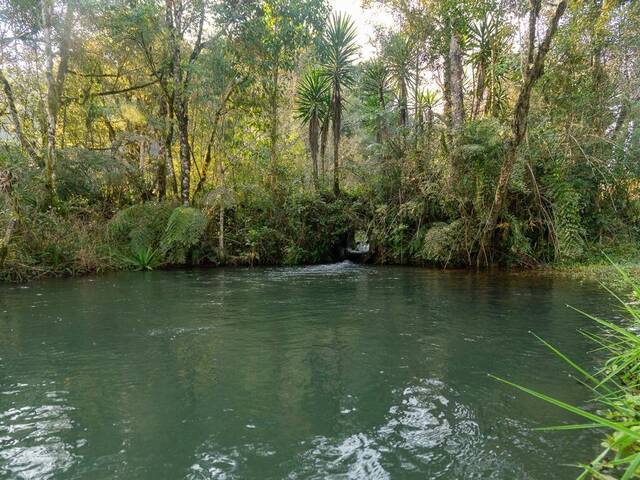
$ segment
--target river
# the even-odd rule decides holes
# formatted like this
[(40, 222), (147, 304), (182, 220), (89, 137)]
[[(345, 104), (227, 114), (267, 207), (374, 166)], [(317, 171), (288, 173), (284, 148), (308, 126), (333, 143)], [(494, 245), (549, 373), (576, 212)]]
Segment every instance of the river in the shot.
[(446, 272), (409, 267), (369, 267), (345, 263), (308, 267), (135, 272), (74, 279), (47, 280), (26, 285), (0, 285), (0, 478), (5, 479), (415, 479), (574, 479), (579, 470), (562, 465), (588, 461), (598, 449), (598, 433), (586, 431), (540, 431), (535, 428), (581, 421), (577, 418), (487, 377), (494, 374), (579, 405), (587, 405), (588, 392), (568, 376), (571, 370), (528, 332), (535, 332), (589, 368), (588, 341), (576, 331), (593, 325), (566, 304), (599, 314), (610, 308), (609, 298), (598, 287), (561, 278), (499, 273)]

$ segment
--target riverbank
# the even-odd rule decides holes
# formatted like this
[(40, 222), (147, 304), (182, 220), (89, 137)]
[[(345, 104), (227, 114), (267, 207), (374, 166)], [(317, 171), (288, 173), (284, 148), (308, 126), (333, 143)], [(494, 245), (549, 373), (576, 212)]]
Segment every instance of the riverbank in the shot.
[(539, 270), (543, 273), (566, 276), (581, 281), (585, 280), (590, 281), (597, 281), (611, 287), (629, 287), (621, 277), (619, 269), (626, 271), (633, 277), (640, 278), (640, 252), (634, 251), (629, 247), (622, 252), (616, 250), (600, 252), (589, 257), (581, 262), (561, 263), (545, 266)]
[[(378, 209), (362, 194), (343, 194), (337, 198), (329, 193), (292, 193), (279, 197), (249, 189), (231, 205), (224, 208), (217, 202), (209, 203), (203, 198), (195, 207), (183, 207), (174, 201), (136, 203), (106, 210), (77, 198), (69, 199), (51, 208), (44, 208), (38, 203), (22, 203), (15, 213), (15, 222), (4, 263), (0, 263), (0, 281), (23, 282), (46, 277), (67, 277), (121, 270), (147, 270), (172, 267), (208, 266), (303, 265), (335, 262), (342, 259), (344, 250), (358, 242), (371, 244), (371, 262), (376, 264), (411, 265), (439, 268), (475, 268), (475, 261), (460, 249), (460, 242), (454, 237), (432, 234), (446, 228), (436, 222), (399, 237), (385, 226), (390, 213)], [(570, 262), (522, 255), (498, 245), (494, 250), (502, 259), (495, 267), (509, 271), (523, 271), (528, 273), (568, 275), (577, 279), (616, 279), (615, 274), (603, 252), (630, 271), (640, 271), (640, 253), (633, 241), (625, 240), (622, 245), (601, 244), (588, 246), (581, 257)]]

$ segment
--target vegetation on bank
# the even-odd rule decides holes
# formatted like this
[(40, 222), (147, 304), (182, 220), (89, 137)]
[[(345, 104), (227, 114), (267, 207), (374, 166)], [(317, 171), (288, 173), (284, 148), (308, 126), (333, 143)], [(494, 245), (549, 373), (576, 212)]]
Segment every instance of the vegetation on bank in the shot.
[(590, 478), (602, 480), (622, 479), (627, 480), (640, 477), (640, 307), (640, 285), (625, 271), (614, 265), (614, 269), (622, 280), (623, 285), (629, 296), (621, 298), (612, 291), (611, 295), (620, 303), (625, 317), (623, 321), (609, 321), (581, 312), (598, 326), (598, 331), (586, 330), (579, 332), (591, 340), (594, 346), (593, 354), (603, 359), (599, 369), (594, 373), (588, 372), (543, 339), (538, 339), (576, 371), (576, 379), (594, 394), (593, 404), (587, 409), (568, 404), (558, 399), (503, 379), (499, 380), (520, 390), (568, 411), (588, 422), (580, 424), (550, 427), (551, 430), (566, 430), (592, 428), (602, 429), (607, 432), (602, 444), (603, 450), (597, 457), (588, 463), (578, 465), (582, 470), (578, 480)]
[(353, 19), (331, 11), (326, 0), (269, 0), (238, 2), (195, 0), (0, 0), (0, 278), (14, 280), (124, 268), (155, 268), (163, 265), (312, 263), (334, 260), (359, 230), (367, 236), (376, 262), (481, 267), (492, 266), (580, 265), (595, 252), (617, 250), (637, 259), (640, 219), (639, 171), (640, 3), (627, 1), (557, 2), (496, 0), (405, 2), (391, 0), (365, 2), (365, 7), (394, 16), (393, 27), (378, 29), (371, 41), (375, 54), (362, 58)]

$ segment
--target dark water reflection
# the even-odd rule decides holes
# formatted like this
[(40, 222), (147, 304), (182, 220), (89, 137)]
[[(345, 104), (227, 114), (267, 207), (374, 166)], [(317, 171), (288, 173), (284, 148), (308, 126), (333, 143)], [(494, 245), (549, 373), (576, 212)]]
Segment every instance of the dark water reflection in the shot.
[(598, 445), (594, 432), (540, 432), (532, 428), (574, 421), (571, 416), (488, 379), (491, 372), (584, 406), (588, 395), (579, 385), (566, 379), (569, 371), (527, 332), (531, 329), (587, 365), (587, 341), (574, 331), (590, 323), (564, 306), (568, 303), (596, 313), (608, 309), (608, 299), (599, 289), (558, 279), (400, 268), (361, 267), (345, 263), (320, 267), (156, 272), (43, 282), (24, 287), (0, 287), (0, 478), (121, 479), (341, 478), (542, 479), (574, 478), (575, 470), (559, 464), (588, 460)]

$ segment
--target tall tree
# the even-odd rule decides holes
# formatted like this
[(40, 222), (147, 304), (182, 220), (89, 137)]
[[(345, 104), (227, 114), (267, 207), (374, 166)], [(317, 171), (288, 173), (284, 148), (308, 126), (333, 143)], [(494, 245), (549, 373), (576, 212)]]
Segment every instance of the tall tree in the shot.
[(312, 44), (315, 38), (320, 34), (325, 16), (326, 8), (323, 0), (300, 0), (293, 2), (289, 0), (268, 0), (260, 2), (250, 1), (237, 7), (233, 12), (227, 12), (225, 16), (230, 17), (240, 15), (236, 10), (240, 10), (242, 19), (238, 17), (233, 22), (239, 30), (238, 38), (246, 55), (251, 55), (252, 70), (259, 81), (267, 101), (270, 174), (271, 185), (274, 189), (276, 184), (281, 128), (280, 121), (283, 85), (296, 67), (301, 52)]
[(567, 0), (561, 0), (554, 12), (541, 42), (536, 49), (536, 31), (537, 21), (542, 7), (541, 0), (531, 0), (528, 27), (528, 36), (526, 54), (526, 62), (523, 81), (516, 103), (512, 119), (511, 136), (507, 141), (505, 147), (505, 156), (502, 164), (493, 202), (488, 212), (481, 233), (478, 259), (478, 263), (483, 256), (486, 262), (486, 250), (490, 242), (507, 195), (509, 181), (517, 156), (517, 150), (526, 133), (532, 90), (535, 84), (543, 74), (545, 58), (550, 49), (552, 40), (557, 31), (559, 22), (567, 7)]
[(362, 89), (364, 94), (370, 96), (374, 101), (377, 109), (376, 118), (376, 142), (381, 144), (386, 135), (385, 114), (387, 106), (386, 97), (389, 89), (390, 77), (389, 68), (382, 58), (377, 58), (366, 63), (364, 69), (363, 76)]
[(356, 27), (349, 16), (341, 13), (334, 13), (330, 19), (324, 37), (324, 47), (325, 58), (323, 64), (326, 74), (330, 81), (331, 87), (331, 109), (333, 133), (333, 144), (334, 176), (333, 189), (336, 196), (340, 194), (340, 171), (339, 148), (340, 141), (343, 103), (343, 90), (350, 87), (353, 83), (353, 67), (358, 48)]
[(306, 72), (299, 84), (297, 95), (297, 116), (304, 123), (308, 125), (308, 132), (312, 163), (312, 172), (314, 185), (317, 191), (319, 188), (318, 161), (318, 152), (320, 128), (322, 120), (326, 117), (328, 108), (330, 87), (328, 80), (320, 70), (314, 68)]
[(384, 56), (389, 72), (391, 78), (395, 84), (397, 92), (397, 96), (399, 123), (400, 127), (405, 127), (408, 122), (408, 89), (413, 80), (411, 77), (411, 71), (415, 58), (414, 53), (415, 49), (410, 39), (401, 33), (393, 33), (385, 43), (384, 48)]
[[(173, 85), (173, 108), (177, 123), (180, 148), (180, 161), (181, 171), (180, 194), (181, 201), (184, 206), (188, 206), (190, 201), (191, 161), (191, 152), (189, 140), (189, 88), (192, 76), (192, 68), (204, 46), (203, 34), (205, 15), (206, 0), (194, 0), (194, 2), (186, 2), (182, 0), (165, 0), (167, 26), (169, 31), (169, 46), (171, 53), (172, 81)], [(187, 56), (183, 54), (185, 35), (189, 32), (195, 34), (195, 42)]]

